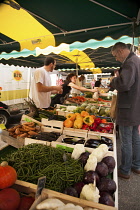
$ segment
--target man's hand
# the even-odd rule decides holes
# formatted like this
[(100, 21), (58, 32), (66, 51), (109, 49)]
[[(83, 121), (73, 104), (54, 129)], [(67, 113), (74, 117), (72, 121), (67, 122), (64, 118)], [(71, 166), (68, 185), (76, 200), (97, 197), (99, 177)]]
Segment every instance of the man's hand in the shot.
[(91, 89), (91, 92), (99, 92), (98, 87), (94, 87), (94, 89)]
[(119, 71), (117, 69), (115, 72), (115, 77), (118, 77), (119, 75)]
[(62, 94), (63, 92), (62, 86), (56, 86), (56, 89), (57, 93)]

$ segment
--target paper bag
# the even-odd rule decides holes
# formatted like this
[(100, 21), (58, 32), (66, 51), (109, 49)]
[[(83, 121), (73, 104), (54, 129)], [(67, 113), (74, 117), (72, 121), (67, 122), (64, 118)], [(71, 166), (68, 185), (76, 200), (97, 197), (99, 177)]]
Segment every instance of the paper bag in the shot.
[(111, 104), (110, 115), (111, 118), (114, 119), (116, 118), (116, 105), (117, 99), (117, 95), (113, 95), (112, 98)]

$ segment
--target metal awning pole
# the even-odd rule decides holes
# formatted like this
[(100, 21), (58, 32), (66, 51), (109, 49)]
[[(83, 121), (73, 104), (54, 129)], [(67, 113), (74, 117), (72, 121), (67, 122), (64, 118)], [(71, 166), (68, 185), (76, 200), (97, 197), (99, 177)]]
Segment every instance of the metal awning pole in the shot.
[(130, 20), (131, 20), (133, 19), (121, 13), (117, 12), (117, 11), (110, 8), (94, 0), (88, 0), (96, 4), (109, 10), (117, 14), (126, 18)]
[(132, 35), (132, 52), (134, 52), (134, 43), (135, 31), (134, 32), (135, 28), (135, 23), (133, 23), (132, 26), (133, 30)]
[(79, 71), (78, 67), (78, 63), (76, 61), (76, 74), (78, 78), (78, 69)]

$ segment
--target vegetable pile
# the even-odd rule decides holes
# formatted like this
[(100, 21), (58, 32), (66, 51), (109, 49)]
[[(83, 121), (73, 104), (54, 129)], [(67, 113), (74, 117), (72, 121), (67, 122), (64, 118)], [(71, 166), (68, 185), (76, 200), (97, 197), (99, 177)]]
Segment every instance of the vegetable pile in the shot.
[(112, 122), (107, 122), (106, 119), (102, 119), (94, 115), (90, 115), (87, 111), (83, 111), (80, 113), (70, 113), (66, 115), (66, 120), (64, 122), (64, 126), (68, 128), (72, 128), (88, 130), (93, 131), (105, 133), (113, 133), (114, 125)]
[[(45, 145), (37, 144), (31, 144), (19, 149), (15, 152), (9, 155), (5, 158), (8, 161), (9, 165), (10, 165), (16, 169), (18, 175), (18, 179), (36, 184), (37, 184), (38, 178), (44, 176), (46, 176), (46, 188), (57, 191), (61, 192), (67, 187), (68, 187), (81, 180), (83, 176), (84, 170), (81, 164), (78, 160), (75, 160), (71, 158), (69, 154), (66, 153), (63, 149), (57, 148), (53, 148)], [(63, 157), (65, 154), (65, 160)]]
[(52, 142), (50, 141), (56, 141), (59, 137), (60, 135), (61, 134), (53, 131), (51, 132), (39, 132), (38, 134), (34, 135), (31, 136), (32, 139), (40, 140)]
[(114, 195), (113, 195), (116, 190), (116, 184), (114, 180), (110, 178), (110, 176), (114, 170), (116, 164), (115, 160), (113, 156), (107, 156), (108, 154), (108, 147), (106, 144), (102, 144), (97, 148), (92, 151), (92, 153), (87, 153), (83, 145), (76, 145), (72, 153), (72, 157), (75, 159), (79, 159), (79, 160), (83, 165), (85, 171), (82, 182), (76, 183), (71, 187), (67, 188), (64, 192), (66, 194), (72, 195), (76, 197), (78, 196), (79, 197), (83, 199), (111, 206), (115, 206), (114, 199)]
[(43, 118), (50, 120), (54, 120), (63, 121), (65, 120), (65, 117), (60, 115), (58, 115), (56, 114), (56, 110), (48, 111), (49, 110), (38, 109), (38, 113), (37, 111), (36, 115), (33, 116), (33, 118), (39, 121), (41, 121), (42, 117)]
[(17, 173), (15, 169), (11, 166), (10, 167), (6, 161), (5, 161), (1, 163), (0, 168), (0, 205), (0, 209), (3, 210), (29, 210), (29, 209), (33, 203), (35, 199), (29, 195), (28, 196), (21, 196), (19, 192), (11, 187), (15, 182), (17, 178)]
[(31, 137), (29, 136), (34, 135), (38, 134), (38, 133), (40, 130), (41, 129), (37, 126), (36, 125), (34, 122), (25, 122), (27, 123), (23, 123), (22, 125), (20, 124), (13, 127), (9, 129), (8, 128), (9, 135), (15, 138), (20, 137), (24, 138), (27, 137)]
[(69, 98), (67, 100), (74, 103), (80, 103), (86, 101), (85, 97), (81, 96), (77, 96)]

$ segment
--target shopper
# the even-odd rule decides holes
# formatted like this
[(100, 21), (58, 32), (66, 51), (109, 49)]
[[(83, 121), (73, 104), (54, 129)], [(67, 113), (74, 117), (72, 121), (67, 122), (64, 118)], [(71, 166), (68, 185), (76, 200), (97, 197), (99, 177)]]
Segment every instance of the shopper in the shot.
[(94, 77), (91, 81), (91, 88), (94, 88), (95, 86), (96, 79), (95, 81)]
[(61, 94), (57, 94), (53, 97), (51, 102), (51, 106), (54, 106), (56, 104), (63, 104), (65, 99), (68, 97), (71, 90), (71, 88), (72, 88), (82, 91), (96, 92), (98, 91), (97, 88), (93, 89), (87, 89), (87, 88), (76, 85), (76, 81), (77, 77), (74, 73), (70, 73), (67, 77), (63, 85), (62, 84), (63, 89), (63, 93)]
[(102, 78), (101, 78), (95, 82), (95, 86), (93, 87), (103, 87), (104, 89), (104, 86), (102, 84)]
[(62, 86), (51, 86), (51, 81), (50, 72), (52, 72), (55, 67), (56, 63), (56, 61), (51, 57), (46, 57), (45, 61), (44, 62), (44, 66), (35, 70), (31, 84), (30, 95), (29, 93), (30, 98), (32, 98), (34, 102), (38, 109), (39, 108), (47, 108), (50, 106), (51, 100), (51, 94), (54, 93), (62, 93)]
[(111, 87), (112, 87), (118, 91), (117, 102), (117, 111), (116, 122), (119, 126), (119, 131), (121, 143), (121, 164), (118, 172), (118, 176), (129, 180), (131, 171), (135, 173), (140, 174), (140, 135), (138, 129), (140, 122), (140, 65), (140, 59), (132, 52), (128, 49), (127, 45), (121, 42), (117, 42), (112, 49), (112, 54), (116, 59), (122, 63), (120, 70), (116, 73), (116, 77), (114, 77), (111, 83)]
[[(80, 76), (76, 78), (76, 84), (75, 82), (76, 85), (81, 87), (85, 85), (85, 76), (83, 75)], [(72, 95), (80, 95), (81, 91), (78, 89), (72, 88), (71, 91)]]

